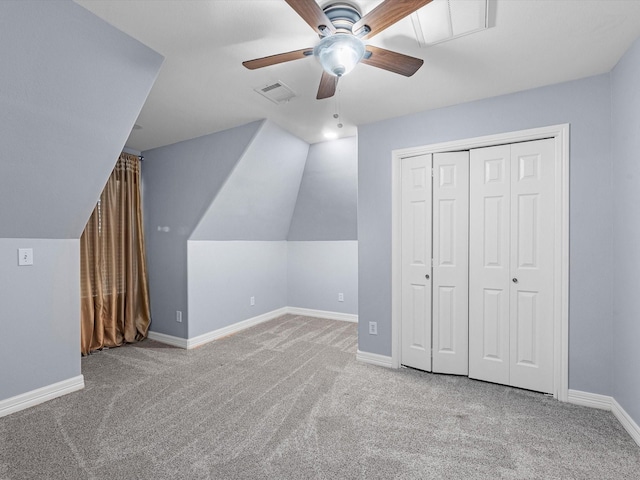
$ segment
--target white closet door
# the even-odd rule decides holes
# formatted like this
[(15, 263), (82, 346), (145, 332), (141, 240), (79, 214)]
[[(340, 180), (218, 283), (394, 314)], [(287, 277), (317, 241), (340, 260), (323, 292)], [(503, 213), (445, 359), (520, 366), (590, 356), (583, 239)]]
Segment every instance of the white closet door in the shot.
[(510, 344), (510, 385), (548, 393), (553, 393), (554, 337), (553, 327), (554, 201), (554, 140), (548, 139), (511, 145), (511, 274), (510, 317), (511, 321)]
[(469, 259), (469, 377), (509, 385), (509, 362), (510, 348), (509, 323), (510, 271), (509, 267), (510, 253), (510, 188), (511, 178), (510, 145), (470, 150), (470, 187), (469, 236), (470, 240)]
[(431, 371), (431, 267), (432, 249), (431, 242), (432, 220), (432, 178), (431, 173), (432, 155), (424, 155), (402, 160), (402, 203), (401, 207), (402, 243), (402, 268), (401, 361), (403, 365), (427, 371)]
[(470, 262), (469, 333), (470, 337), (469, 377), (549, 393), (553, 393), (554, 337), (553, 327), (554, 205), (554, 140), (540, 140), (509, 145), (472, 150), (470, 161)]
[(469, 151), (466, 152), (441, 153), (433, 155), (433, 360), (433, 372), (468, 375), (468, 225), (469, 193)]

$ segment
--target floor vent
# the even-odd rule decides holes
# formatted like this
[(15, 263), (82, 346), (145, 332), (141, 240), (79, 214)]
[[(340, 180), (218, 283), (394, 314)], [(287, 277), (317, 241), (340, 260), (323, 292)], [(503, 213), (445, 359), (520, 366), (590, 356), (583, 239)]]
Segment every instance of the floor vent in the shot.
[(286, 103), (297, 95), (287, 86), (282, 82), (278, 81), (276, 82), (262, 87), (256, 88), (254, 90), (268, 99), (277, 104)]

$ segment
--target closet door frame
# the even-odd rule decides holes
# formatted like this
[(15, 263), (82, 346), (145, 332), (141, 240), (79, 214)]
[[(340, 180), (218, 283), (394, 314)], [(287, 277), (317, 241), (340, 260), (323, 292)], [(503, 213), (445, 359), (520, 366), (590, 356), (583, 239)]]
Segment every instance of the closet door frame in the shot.
[(393, 150), (392, 155), (392, 296), (392, 346), (391, 367), (400, 369), (401, 287), (401, 195), (402, 191), (401, 176), (401, 159), (422, 155), (463, 150), (550, 138), (554, 139), (555, 163), (555, 188), (554, 209), (556, 214), (554, 220), (554, 257), (561, 260), (554, 264), (554, 303), (553, 307), (554, 321), (554, 398), (564, 402), (568, 401), (568, 346), (569, 274), (569, 124), (561, 124), (551, 126), (472, 138), (405, 149)]

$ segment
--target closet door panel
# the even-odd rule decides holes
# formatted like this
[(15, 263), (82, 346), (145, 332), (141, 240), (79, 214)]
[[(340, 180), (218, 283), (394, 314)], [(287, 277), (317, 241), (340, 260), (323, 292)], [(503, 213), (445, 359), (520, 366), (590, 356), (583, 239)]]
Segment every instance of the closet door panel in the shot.
[(511, 145), (511, 273), (510, 316), (511, 320), (510, 345), (511, 350), (510, 385), (548, 393), (553, 392), (553, 324), (554, 206), (554, 142), (550, 139), (515, 144)]
[(435, 153), (433, 159), (433, 345), (433, 372), (468, 375), (468, 237), (469, 179), (469, 152)]
[(511, 172), (510, 149), (509, 145), (477, 149), (470, 151), (469, 268), (469, 377), (509, 385), (510, 334), (509, 330), (510, 270), (510, 220)]
[(402, 241), (401, 356), (401, 364), (426, 371), (431, 371), (431, 311), (431, 269), (432, 247), (431, 243), (432, 229), (432, 179), (431, 172), (432, 156), (429, 154), (402, 160), (402, 203), (401, 207)]

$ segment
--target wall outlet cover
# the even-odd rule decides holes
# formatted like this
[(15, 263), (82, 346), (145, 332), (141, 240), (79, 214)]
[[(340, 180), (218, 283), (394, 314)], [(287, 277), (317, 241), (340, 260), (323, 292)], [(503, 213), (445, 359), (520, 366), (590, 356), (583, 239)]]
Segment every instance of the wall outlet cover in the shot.
[(369, 334), (372, 335), (377, 335), (377, 322), (369, 322)]
[(18, 251), (18, 266), (28, 266), (33, 265), (33, 248), (19, 248)]

